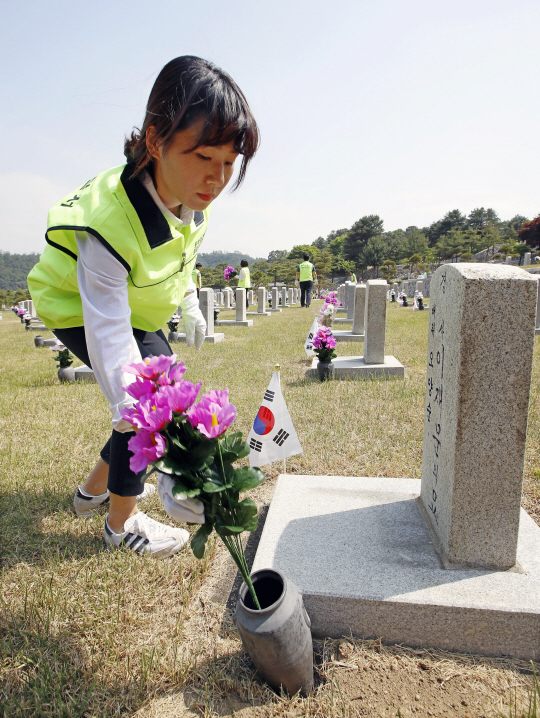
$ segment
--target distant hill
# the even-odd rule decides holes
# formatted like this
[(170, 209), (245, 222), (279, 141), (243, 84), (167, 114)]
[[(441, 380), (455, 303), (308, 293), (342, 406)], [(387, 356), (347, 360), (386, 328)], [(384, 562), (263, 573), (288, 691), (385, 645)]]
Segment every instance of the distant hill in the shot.
[(0, 290), (6, 290), (27, 289), (27, 276), (31, 269), (39, 260), (40, 256), (38, 253), (26, 254), (14, 254), (0, 250)]
[[(10, 290), (14, 291), (20, 288), (27, 289), (27, 276), (31, 269), (39, 260), (40, 256), (38, 253), (26, 254), (17, 254), (0, 250), (0, 290)], [(250, 265), (256, 261), (263, 261), (267, 258), (254, 258), (249, 255), (238, 252), (225, 252), (216, 251), (209, 253), (199, 253), (198, 259), (204, 267), (215, 268), (218, 263), (227, 263), (237, 267), (242, 259), (246, 259)]]
[(214, 268), (221, 263), (226, 263), (234, 266), (238, 265), (242, 259), (246, 259), (250, 265), (256, 261), (265, 261), (266, 257), (253, 258), (249, 255), (238, 252), (229, 252), (216, 251), (209, 253), (199, 253), (197, 259), (203, 266), (203, 268)]

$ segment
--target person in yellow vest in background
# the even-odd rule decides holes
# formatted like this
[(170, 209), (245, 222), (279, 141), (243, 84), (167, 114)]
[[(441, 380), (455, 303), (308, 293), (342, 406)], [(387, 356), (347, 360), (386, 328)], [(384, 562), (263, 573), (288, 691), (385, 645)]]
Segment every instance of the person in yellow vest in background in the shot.
[(240, 264), (241, 268), (239, 273), (238, 288), (246, 288), (246, 307), (249, 308), (248, 294), (247, 290), (251, 288), (250, 273), (247, 260), (243, 259)]
[(356, 274), (352, 271), (354, 270), (350, 270), (349, 277), (349, 281), (350, 281), (356, 284), (357, 283), (357, 279)]
[[(210, 62), (194, 56), (183, 56), (170, 61), (160, 72), (151, 91), (143, 124), (124, 141), (127, 164), (102, 172), (55, 205), (49, 212), (46, 248), (27, 279), (36, 311), (45, 324), (82, 362), (91, 367), (111, 410), (113, 431), (94, 469), (74, 495), (75, 514), (85, 518), (108, 506), (103, 538), (108, 549), (125, 548), (157, 559), (176, 554), (190, 538), (186, 530), (161, 523), (138, 511), (137, 500), (155, 492), (155, 487), (141, 482), (142, 474), (131, 471), (128, 441), (134, 434), (132, 427), (121, 415), (137, 401), (124, 390), (136, 377), (121, 368), (152, 356), (174, 354), (161, 329), (180, 305), (182, 310), (187, 342), (200, 348), (204, 340), (206, 325), (198, 304), (191, 272), (207, 227), (210, 206), (231, 180), (238, 156), (241, 162), (234, 190), (242, 183), (249, 163), (259, 146), (258, 127), (243, 93), (229, 75)], [(158, 492), (169, 515), (176, 520), (204, 524), (203, 504), (195, 500), (177, 501), (164, 475), (159, 475)]]
[(313, 282), (317, 277), (314, 265), (309, 261), (310, 257), (308, 253), (303, 253), (303, 262), (297, 267), (296, 280), (299, 281), (301, 292), (301, 306), (309, 307), (311, 303), (311, 299), (313, 284)]
[(192, 272), (192, 280), (195, 285), (197, 293), (197, 299), (200, 295), (200, 290), (202, 287), (202, 281), (201, 274), (202, 264), (197, 262), (194, 269)]

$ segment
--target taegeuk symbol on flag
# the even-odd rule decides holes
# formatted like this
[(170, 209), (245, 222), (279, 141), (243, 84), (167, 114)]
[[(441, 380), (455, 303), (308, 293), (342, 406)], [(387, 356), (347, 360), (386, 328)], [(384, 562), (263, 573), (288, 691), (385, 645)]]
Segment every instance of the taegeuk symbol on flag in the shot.
[(275, 370), (247, 439), (250, 448), (249, 461), (251, 467), (257, 467), (301, 453), (302, 449), (281, 391), (279, 370)]

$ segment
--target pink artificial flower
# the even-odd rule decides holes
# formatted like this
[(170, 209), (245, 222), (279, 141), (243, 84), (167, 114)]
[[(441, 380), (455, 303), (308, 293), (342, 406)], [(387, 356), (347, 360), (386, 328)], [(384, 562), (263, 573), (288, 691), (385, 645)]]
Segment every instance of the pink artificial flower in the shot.
[(139, 376), (134, 383), (121, 387), (124, 391), (134, 398), (139, 401), (144, 398), (149, 398), (150, 395), (156, 391), (156, 384), (152, 381), (148, 379), (141, 379)]
[(184, 375), (186, 371), (186, 367), (184, 362), (180, 362), (171, 366), (168, 373), (168, 377), (171, 383), (175, 384), (173, 383), (180, 381)]
[(147, 431), (159, 431), (167, 425), (172, 419), (172, 412), (168, 404), (167, 397), (160, 392), (157, 392), (147, 397), (143, 398), (132, 407), (121, 412), (122, 418), (127, 421), (135, 427)]
[(121, 417), (126, 421), (136, 428), (141, 429), (147, 428), (147, 424), (145, 419), (140, 411), (140, 402), (131, 407), (121, 411)]
[(332, 349), (336, 347), (337, 343), (331, 331), (328, 327), (321, 327), (317, 332), (314, 338), (312, 343), (314, 348), (319, 349), (325, 348)]
[(166, 448), (166, 442), (164, 437), (160, 434), (143, 431), (139, 431), (136, 435), (129, 440), (128, 447), (133, 453), (129, 463), (131, 469), (134, 473), (138, 473), (146, 469), (149, 464), (156, 461), (164, 455)]
[(185, 380), (176, 381), (174, 385), (170, 385), (162, 389), (161, 393), (167, 397), (168, 405), (173, 412), (182, 413), (192, 405), (195, 401), (202, 385), (202, 381), (195, 385), (192, 382)]
[(142, 378), (154, 380), (164, 373), (176, 360), (176, 354), (169, 356), (162, 355), (149, 357), (145, 358), (141, 363), (133, 363), (129, 365), (125, 365), (121, 367), (122, 371), (133, 374)]
[(202, 396), (200, 401), (189, 408), (187, 412), (187, 417), (194, 428), (198, 429), (201, 433), (209, 438), (215, 438), (223, 434), (236, 418), (236, 407), (228, 402), (228, 389), (223, 391), (219, 390), (212, 391)]
[(139, 402), (139, 411), (146, 425), (140, 428), (151, 431), (159, 431), (165, 427), (172, 419), (172, 411), (169, 405), (167, 396), (162, 391), (156, 393), (149, 398)]

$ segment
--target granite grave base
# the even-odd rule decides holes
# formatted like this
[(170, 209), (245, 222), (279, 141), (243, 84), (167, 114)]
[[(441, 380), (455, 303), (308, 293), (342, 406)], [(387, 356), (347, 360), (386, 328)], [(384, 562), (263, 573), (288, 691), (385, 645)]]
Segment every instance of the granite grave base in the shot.
[(75, 368), (75, 381), (79, 381), (89, 383), (97, 383), (93, 370), (89, 367), (85, 365)]
[(219, 326), (226, 325), (232, 326), (236, 326), (253, 327), (253, 320), (218, 320), (214, 323)]
[[(223, 333), (215, 333), (209, 336), (205, 336), (205, 343), (215, 344), (221, 342), (225, 338)], [(177, 343), (178, 342), (186, 343), (186, 333), (178, 333)]]
[(469, 569), (445, 569), (435, 548), (435, 542), (419, 505), (420, 480), (408, 479), (289, 475), (279, 476), (252, 570), (271, 568), (279, 570), (298, 586), (311, 619), (313, 635), (338, 638), (349, 635), (366, 639), (380, 639), (384, 642), (495, 656), (506, 655), (525, 660), (539, 660), (540, 650), (540, 529), (522, 508), (521, 515), (516, 568), (505, 571)]
[[(335, 380), (351, 378), (368, 379), (374, 378), (387, 379), (391, 377), (404, 378), (404, 367), (393, 355), (385, 355), (383, 364), (366, 364), (363, 357), (359, 356), (339, 357), (332, 360), (335, 367)], [(313, 377), (317, 377), (317, 365), (318, 359), (314, 357), (311, 368), (306, 371), (306, 376)]]

